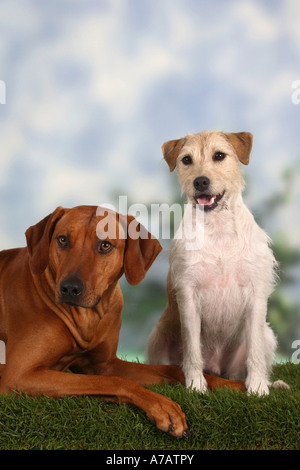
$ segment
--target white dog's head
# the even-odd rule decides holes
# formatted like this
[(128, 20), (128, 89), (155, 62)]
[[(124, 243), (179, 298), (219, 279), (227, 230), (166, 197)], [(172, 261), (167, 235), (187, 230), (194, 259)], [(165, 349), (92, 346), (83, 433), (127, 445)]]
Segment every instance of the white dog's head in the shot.
[(253, 138), (252, 134), (246, 132), (234, 133), (226, 133), (214, 131), (204, 131), (196, 134), (190, 134), (183, 138), (166, 142), (162, 147), (164, 157), (172, 172), (176, 167), (180, 186), (190, 202), (201, 207), (206, 211), (211, 211), (217, 208), (229, 208), (231, 198), (240, 194), (244, 186), (244, 182), (240, 170), (240, 162), (247, 166), (249, 159)]

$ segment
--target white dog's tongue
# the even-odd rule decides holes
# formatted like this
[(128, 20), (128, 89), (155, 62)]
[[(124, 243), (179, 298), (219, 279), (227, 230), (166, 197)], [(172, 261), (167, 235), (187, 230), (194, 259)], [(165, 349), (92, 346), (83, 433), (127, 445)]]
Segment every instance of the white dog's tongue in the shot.
[(210, 196), (212, 197), (207, 196), (204, 196), (197, 198), (199, 205), (209, 206), (213, 204), (216, 198), (216, 196)]

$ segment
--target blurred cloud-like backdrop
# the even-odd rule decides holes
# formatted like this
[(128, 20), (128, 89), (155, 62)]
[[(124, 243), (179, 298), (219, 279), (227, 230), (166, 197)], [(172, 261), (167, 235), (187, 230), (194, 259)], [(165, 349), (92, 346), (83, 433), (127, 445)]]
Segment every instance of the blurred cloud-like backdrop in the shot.
[[(297, 93), (297, 82), (300, 78), (300, 4), (298, 0), (226, 0), (77, 0), (0, 0), (0, 79), (5, 86), (5, 103), (0, 104), (0, 249), (25, 245), (25, 229), (50, 213), (59, 205), (70, 207), (83, 204), (117, 203), (118, 195), (126, 195), (131, 203), (172, 203), (180, 199), (180, 190), (162, 159), (161, 148), (163, 142), (205, 129), (219, 129), (230, 132), (249, 131), (255, 136), (250, 167), (242, 168), (247, 182), (246, 202), (273, 239), (282, 268), (282, 281), (270, 305), (270, 320), (279, 337), (281, 355), (289, 359), (293, 351), (292, 342), (300, 338), (299, 252), (300, 158), (300, 106)], [(148, 334), (162, 312), (165, 300), (164, 286), (168, 268), (168, 242), (142, 285), (132, 288), (123, 282), (125, 301), (123, 324), (120, 340), (120, 354), (142, 356)]]

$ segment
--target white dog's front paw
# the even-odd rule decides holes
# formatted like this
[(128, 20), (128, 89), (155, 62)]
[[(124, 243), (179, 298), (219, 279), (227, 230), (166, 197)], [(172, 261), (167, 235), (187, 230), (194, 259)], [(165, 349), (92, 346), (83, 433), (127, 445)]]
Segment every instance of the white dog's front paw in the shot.
[(262, 379), (258, 377), (257, 378), (247, 379), (245, 384), (247, 389), (247, 393), (248, 395), (255, 394), (259, 396), (268, 395), (269, 393), (269, 389), (268, 382), (266, 379)]
[(207, 390), (207, 383), (205, 378), (204, 377), (203, 373), (196, 372), (194, 373), (187, 373), (185, 376), (186, 387), (189, 388), (196, 390), (201, 393), (205, 393)]

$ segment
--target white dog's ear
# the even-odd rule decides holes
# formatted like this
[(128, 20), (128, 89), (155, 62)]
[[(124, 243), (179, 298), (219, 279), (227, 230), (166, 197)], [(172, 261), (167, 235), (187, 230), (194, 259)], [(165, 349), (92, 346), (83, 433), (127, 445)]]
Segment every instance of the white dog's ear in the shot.
[(182, 147), (186, 139), (182, 138), (181, 139), (173, 140), (166, 142), (162, 145), (162, 150), (164, 158), (168, 165), (171, 172), (175, 169), (176, 165), (177, 158)]
[(241, 163), (248, 166), (253, 140), (253, 135), (248, 132), (241, 132), (237, 133), (225, 133), (225, 135), (228, 139), (233, 147)]

